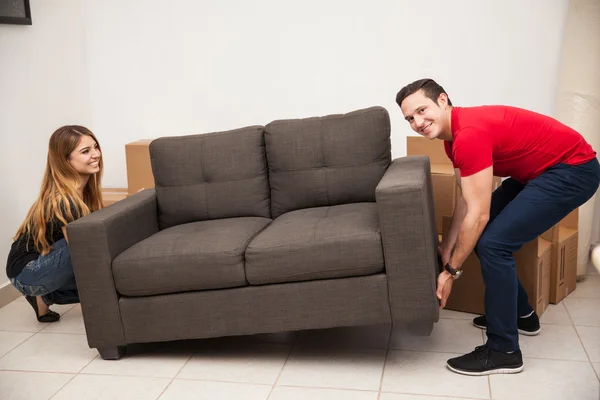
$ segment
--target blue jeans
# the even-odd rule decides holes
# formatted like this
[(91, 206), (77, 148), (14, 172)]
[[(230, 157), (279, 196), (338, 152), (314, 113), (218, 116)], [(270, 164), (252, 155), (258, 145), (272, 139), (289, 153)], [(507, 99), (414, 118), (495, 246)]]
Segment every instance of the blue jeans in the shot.
[(41, 255), (35, 260), (28, 263), (20, 274), (10, 280), (16, 289), (24, 295), (33, 296), (41, 296), (47, 305), (56, 304), (68, 304), (80, 302), (68, 245), (65, 239), (61, 239), (53, 244), (50, 251), (47, 255)]
[(487, 345), (493, 349), (506, 352), (519, 350), (517, 323), (519, 316), (524, 316), (534, 311), (528, 302), (527, 295), (517, 277), (515, 260), (513, 256), (524, 244), (530, 242), (555, 225), (572, 211), (583, 204), (595, 194), (600, 184), (600, 163), (595, 159), (587, 163), (576, 166), (558, 164), (524, 185), (513, 179), (506, 179), (499, 188), (494, 191), (491, 204), (490, 219), (476, 246), (476, 252), (480, 260), (483, 278), (486, 288), (484, 301), (487, 326)]

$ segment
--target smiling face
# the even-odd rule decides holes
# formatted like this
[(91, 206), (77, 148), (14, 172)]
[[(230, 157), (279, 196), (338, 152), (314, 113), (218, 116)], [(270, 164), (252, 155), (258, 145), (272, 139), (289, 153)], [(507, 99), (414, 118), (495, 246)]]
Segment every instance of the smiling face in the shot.
[(84, 178), (97, 173), (100, 171), (100, 162), (101, 154), (100, 149), (96, 141), (91, 136), (85, 135), (81, 135), (79, 142), (74, 150), (69, 154), (68, 161), (72, 168)]
[(414, 93), (406, 97), (402, 102), (401, 107), (404, 117), (409, 123), (412, 129), (419, 134), (429, 139), (435, 139), (452, 140), (452, 134), (450, 128), (450, 116), (451, 106), (448, 105), (448, 99), (446, 93), (441, 93), (438, 98), (437, 104), (424, 94), (423, 90), (419, 90)]

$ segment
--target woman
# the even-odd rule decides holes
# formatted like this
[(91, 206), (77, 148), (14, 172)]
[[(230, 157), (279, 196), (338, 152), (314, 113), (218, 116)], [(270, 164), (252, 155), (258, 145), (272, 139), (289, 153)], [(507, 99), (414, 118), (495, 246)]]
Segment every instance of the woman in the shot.
[(79, 298), (69, 249), (66, 228), (67, 224), (103, 207), (101, 188), (101, 179), (103, 168), (100, 146), (92, 132), (85, 127), (72, 125), (59, 128), (50, 137), (47, 163), (39, 196), (30, 209), (23, 223), (18, 229), (8, 257), (7, 268), (7, 275), (13, 285), (22, 293), (33, 308), (39, 322), (55, 322), (60, 318), (59, 314), (49, 310), (51, 304), (69, 304), (79, 302)]

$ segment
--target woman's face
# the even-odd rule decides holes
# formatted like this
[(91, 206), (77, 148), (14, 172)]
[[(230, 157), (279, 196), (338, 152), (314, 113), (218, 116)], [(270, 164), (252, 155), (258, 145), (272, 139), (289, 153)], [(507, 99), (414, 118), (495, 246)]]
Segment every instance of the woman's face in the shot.
[(101, 157), (101, 153), (98, 145), (92, 137), (86, 135), (82, 135), (78, 144), (68, 157), (68, 161), (72, 168), (82, 176), (90, 176), (100, 171), (99, 161)]

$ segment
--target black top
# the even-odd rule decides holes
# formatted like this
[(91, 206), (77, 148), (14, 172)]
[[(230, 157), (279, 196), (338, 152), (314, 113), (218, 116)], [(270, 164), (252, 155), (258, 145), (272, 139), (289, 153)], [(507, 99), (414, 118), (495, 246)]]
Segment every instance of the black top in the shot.
[[(35, 260), (41, 255), (35, 248), (32, 238), (21, 235), (12, 244), (8, 257), (6, 269), (7, 278), (13, 278), (19, 275), (27, 264), (31, 261)], [(50, 245), (64, 238), (62, 227), (66, 225), (56, 218), (46, 223), (46, 237)], [(71, 207), (72, 216), (77, 216), (78, 213), (75, 207)]]

